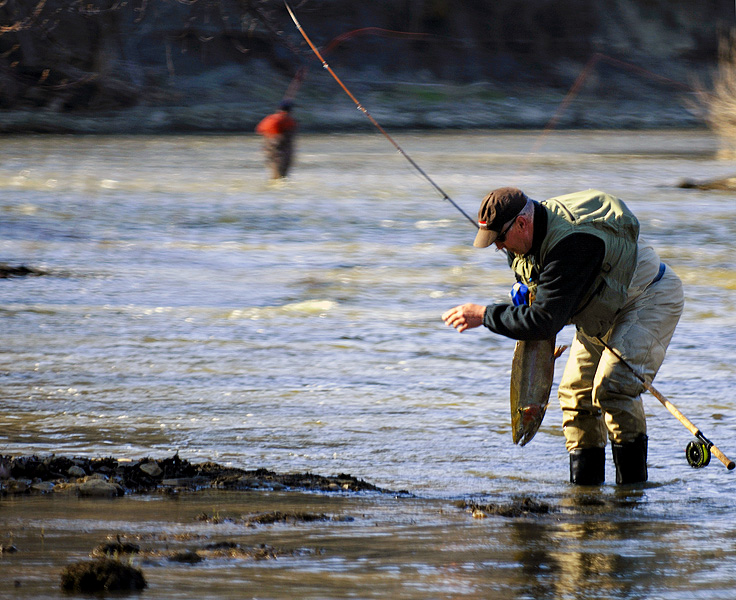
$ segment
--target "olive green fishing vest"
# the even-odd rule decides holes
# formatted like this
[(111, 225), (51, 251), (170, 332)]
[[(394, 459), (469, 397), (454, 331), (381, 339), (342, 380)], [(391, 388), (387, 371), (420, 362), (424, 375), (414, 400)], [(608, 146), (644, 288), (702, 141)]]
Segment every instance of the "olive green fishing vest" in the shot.
[(540, 203), (546, 210), (548, 218), (546, 234), (537, 257), (531, 255), (510, 257), (511, 267), (529, 287), (532, 298), (536, 289), (539, 273), (544, 269), (547, 253), (562, 239), (574, 233), (583, 233), (595, 235), (605, 243), (605, 253), (600, 272), (591, 288), (574, 312), (570, 322), (587, 335), (595, 337), (604, 335), (611, 327), (616, 314), (627, 302), (627, 291), (637, 264), (637, 244), (639, 232), (639, 221), (620, 199), (597, 190), (586, 190), (546, 200)]

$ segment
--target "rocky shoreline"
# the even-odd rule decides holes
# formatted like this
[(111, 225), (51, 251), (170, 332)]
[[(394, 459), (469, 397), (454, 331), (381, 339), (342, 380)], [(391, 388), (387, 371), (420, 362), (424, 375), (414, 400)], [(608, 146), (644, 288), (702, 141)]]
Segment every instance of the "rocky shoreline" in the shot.
[[(300, 526), (313, 523), (316, 527), (351, 527), (365, 515), (351, 515), (349, 511), (324, 512), (320, 503), (303, 503), (305, 497), (286, 505), (277, 501), (278, 496), (263, 495), (256, 512), (235, 514), (215, 508), (212, 512), (200, 511), (193, 518), (193, 522), (224, 527), (224, 538), (213, 533), (185, 532), (142, 533), (132, 526), (110, 534), (90, 550), (88, 557), (80, 560), (77, 552), (60, 572), (60, 589), (68, 593), (97, 594), (139, 592), (149, 586), (142, 566), (152, 572), (173, 564), (193, 565), (226, 561), (250, 562), (269, 561), (287, 557), (321, 556), (325, 549), (309, 545), (279, 544), (277, 537), (272, 542), (267, 529), (274, 526)], [(417, 497), (407, 492), (384, 489), (348, 474), (322, 476), (309, 473), (277, 473), (263, 468), (250, 470), (229, 467), (210, 462), (195, 464), (177, 455), (162, 459), (144, 458), (137, 460), (110, 457), (98, 458), (55, 456), (0, 456), (0, 503), (5, 499), (20, 500), (42, 496), (80, 497), (102, 501), (128, 495), (161, 495), (178, 500), (197, 498), (196, 493), (203, 490), (242, 491), (259, 494), (302, 492), (347, 498), (354, 495), (384, 496), (411, 501)], [(528, 497), (517, 497), (500, 504), (477, 500), (459, 500), (451, 503), (473, 520), (491, 517), (522, 518), (546, 518), (558, 510), (544, 501)], [(0, 556), (17, 564), (28, 549), (29, 539), (15, 540), (12, 530), (0, 546)], [(266, 543), (262, 534), (256, 539), (228, 536), (234, 526), (250, 530), (266, 528)], [(16, 577), (13, 581), (14, 588), (26, 587), (28, 582)]]
[(136, 460), (109, 457), (99, 458), (50, 456), (0, 456), (0, 496), (14, 495), (67, 494), (88, 497), (116, 497), (128, 494), (177, 494), (183, 491), (193, 491), (205, 489), (230, 490), (286, 491), (293, 490), (330, 493), (339, 492), (368, 492), (409, 496), (408, 492), (383, 489), (348, 474), (322, 476), (309, 473), (277, 473), (263, 468), (248, 470), (228, 467), (211, 462), (195, 464), (176, 455), (164, 459), (144, 458)]

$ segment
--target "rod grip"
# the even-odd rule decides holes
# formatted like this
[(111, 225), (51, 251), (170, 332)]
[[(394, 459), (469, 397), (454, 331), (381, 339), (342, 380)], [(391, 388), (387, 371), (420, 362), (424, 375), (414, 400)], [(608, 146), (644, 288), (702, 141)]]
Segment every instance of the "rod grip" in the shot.
[(717, 457), (726, 467), (729, 470), (736, 468), (736, 463), (732, 461), (707, 439), (693, 423), (686, 417), (665, 397), (627, 362), (622, 356), (599, 337), (598, 341), (610, 352), (641, 381), (645, 389), (653, 395), (696, 437), (708, 445), (711, 453)]
[(714, 444), (710, 449), (711, 454), (715, 456), (725, 465), (728, 470), (732, 470), (736, 467), (736, 463), (728, 458), (725, 454), (718, 449)]

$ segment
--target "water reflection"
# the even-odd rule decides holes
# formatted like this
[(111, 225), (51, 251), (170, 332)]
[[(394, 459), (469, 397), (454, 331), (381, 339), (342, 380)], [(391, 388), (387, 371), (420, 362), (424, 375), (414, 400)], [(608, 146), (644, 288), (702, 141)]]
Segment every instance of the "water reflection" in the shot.
[[(678, 543), (679, 539), (690, 534), (688, 524), (651, 519), (637, 510), (646, 511), (646, 498), (642, 491), (635, 499), (630, 496), (602, 500), (599, 495), (577, 495), (562, 499), (561, 510), (565, 515), (559, 522), (539, 521), (517, 521), (509, 526), (521, 574), (518, 584), (522, 592), (518, 597), (587, 599), (592, 597), (615, 598), (650, 597), (660, 595), (663, 589), (682, 589), (687, 598), (691, 588), (687, 578), (691, 571), (688, 554)], [(701, 564), (695, 571), (708, 568)]]
[[(487, 597), (553, 599), (691, 597), (709, 589), (715, 598), (732, 584), (732, 572), (723, 566), (734, 562), (733, 545), (716, 552), (705, 550), (703, 540), (693, 540), (692, 525), (677, 519), (662, 519), (652, 515), (645, 493), (640, 496), (634, 510), (615, 493), (602, 490), (600, 494), (572, 495), (549, 499), (554, 510), (550, 514), (510, 518), (496, 516), (478, 520), (446, 501), (379, 497), (342, 497), (277, 493), (203, 492), (179, 498), (123, 498), (109, 502), (64, 498), (0, 499), (0, 524), (5, 532), (2, 544), (11, 538), (19, 553), (0, 555), (4, 577), (21, 582), (13, 598), (63, 598), (56, 584), (62, 566), (87, 554), (111, 535), (135, 542), (149, 558), (140, 557), (131, 559), (142, 568), (149, 583), (147, 598), (388, 598), (482, 598)], [(208, 556), (201, 562), (187, 566), (165, 560), (166, 553), (202, 548), (224, 542), (252, 548), (264, 544), (278, 555), (275, 560), (257, 561), (245, 558)], [(245, 526), (244, 516), (272, 511), (327, 514), (333, 521)], [(220, 517), (218, 522), (204, 522), (197, 516), (203, 513)]]

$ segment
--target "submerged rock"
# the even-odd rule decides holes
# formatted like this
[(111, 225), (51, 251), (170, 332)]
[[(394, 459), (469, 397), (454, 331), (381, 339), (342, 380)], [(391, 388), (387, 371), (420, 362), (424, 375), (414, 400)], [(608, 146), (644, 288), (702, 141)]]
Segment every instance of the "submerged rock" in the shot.
[[(228, 540), (209, 542), (186, 548), (170, 548), (168, 544), (175, 544), (183, 539), (178, 536), (155, 536), (150, 539), (164, 544), (165, 548), (149, 547), (142, 547), (135, 543), (126, 541), (125, 536), (118, 535), (98, 545), (91, 553), (91, 557), (101, 557), (107, 559), (122, 560), (128, 564), (132, 556), (146, 564), (162, 564), (162, 561), (175, 562), (193, 565), (211, 559), (228, 559), (248, 561), (270, 560), (288, 556), (296, 556), (319, 553), (321, 550), (304, 548), (292, 549), (283, 549), (274, 547), (267, 544), (259, 544), (255, 546), (244, 546), (234, 541)], [(187, 543), (191, 543), (192, 539), (186, 538)]]
[(32, 267), (28, 267), (24, 265), (12, 266), (5, 263), (0, 263), (0, 279), (4, 279), (16, 277), (31, 276), (39, 276), (47, 274), (46, 272)]
[(195, 551), (179, 551), (181, 552), (176, 552), (169, 556), (168, 559), (169, 561), (182, 563), (195, 564), (202, 561), (204, 559)]
[(699, 182), (694, 180), (686, 179), (682, 179), (677, 183), (677, 187), (688, 189), (710, 190), (731, 191), (736, 190), (736, 176), (728, 177), (709, 180)]
[(122, 542), (119, 535), (115, 541), (111, 541), (103, 543), (96, 547), (92, 552), (92, 556), (99, 557), (115, 557), (121, 555), (139, 554), (141, 550), (139, 545), (128, 542)]
[(546, 514), (553, 512), (553, 508), (547, 503), (528, 497), (517, 498), (506, 504), (482, 503), (464, 501), (460, 501), (455, 505), (459, 508), (465, 509), (472, 514), (473, 518), (484, 518), (490, 515), (495, 515), (507, 517), (516, 517), (534, 514)]
[(147, 587), (147, 583), (140, 569), (109, 558), (104, 558), (91, 561), (81, 561), (67, 566), (63, 571), (61, 577), (61, 589), (66, 592), (97, 594), (107, 592), (139, 591)]

